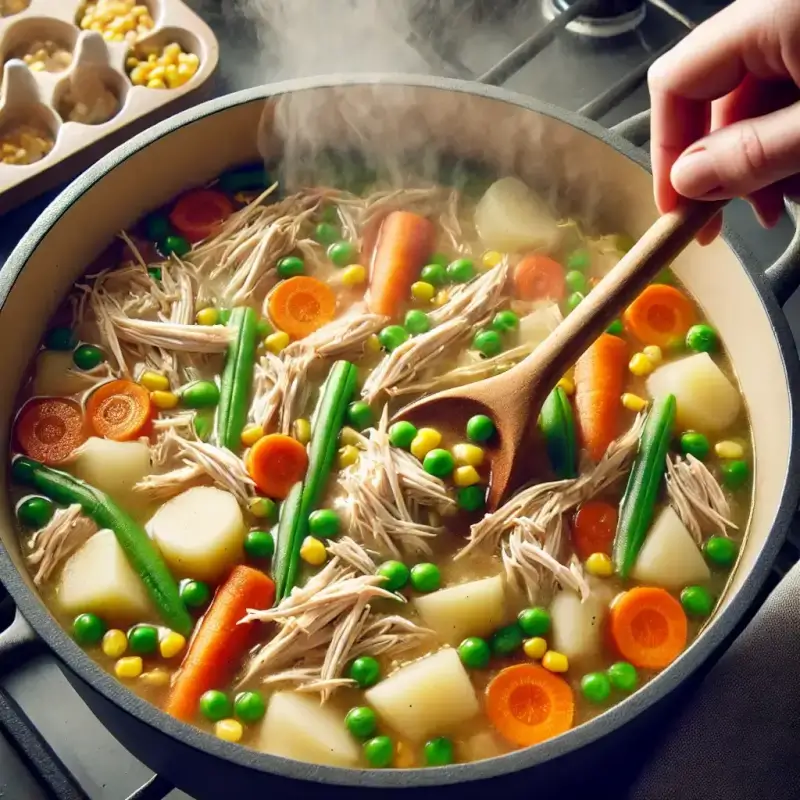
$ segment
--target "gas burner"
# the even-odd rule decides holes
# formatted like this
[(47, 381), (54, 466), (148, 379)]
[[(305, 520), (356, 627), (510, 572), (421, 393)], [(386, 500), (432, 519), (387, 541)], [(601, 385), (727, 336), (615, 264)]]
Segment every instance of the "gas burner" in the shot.
[(592, 0), (588, 3), (584, 0), (544, 0), (544, 14), (551, 19), (579, 5), (585, 7), (578, 16), (566, 25), (566, 30), (579, 35), (597, 38), (610, 38), (627, 33), (637, 28), (646, 16), (646, 3), (642, 0)]

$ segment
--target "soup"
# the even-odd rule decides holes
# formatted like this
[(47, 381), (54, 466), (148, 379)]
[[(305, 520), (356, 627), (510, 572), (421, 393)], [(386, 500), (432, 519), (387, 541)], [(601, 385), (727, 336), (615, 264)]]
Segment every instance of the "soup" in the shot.
[(586, 231), (575, 220), (557, 218), (540, 197), (514, 177), (397, 189), (368, 182), (356, 191), (318, 186), (284, 195), (261, 167), (243, 167), (156, 210), (112, 244), (75, 287), (51, 322), (20, 394), (10, 457), (22, 545), (33, 577), (51, 611), (93, 659), (135, 692), (174, 716), (232, 742), (296, 759), (348, 767), (436, 766), (491, 757), (555, 737), (620, 702), (680, 656), (712, 613), (738, 555), (749, 513), (751, 440), (740, 392), (718, 335), (670, 272), (649, 286), (561, 379), (543, 406), (533, 438), (542, 464), (527, 483), (491, 514), (485, 506), (497, 421), (477, 414), (462, 430), (413, 425), (396, 413), (416, 398), (506, 371), (535, 349), (584, 298), (631, 244), (622, 232)]

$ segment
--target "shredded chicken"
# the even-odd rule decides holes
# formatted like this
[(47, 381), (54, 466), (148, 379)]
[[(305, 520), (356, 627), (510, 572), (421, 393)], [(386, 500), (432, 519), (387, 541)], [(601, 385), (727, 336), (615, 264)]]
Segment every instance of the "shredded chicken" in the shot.
[(369, 313), (363, 304), (358, 304), (351, 309), (347, 315), (334, 320), (303, 339), (289, 345), (283, 353), (290, 358), (311, 350), (316, 358), (340, 358), (350, 354), (361, 355), (366, 341), (371, 335), (376, 333), (388, 323), (389, 318), (382, 315)]
[(93, 520), (83, 514), (80, 504), (73, 504), (64, 509), (57, 509), (47, 525), (32, 535), (29, 542), (31, 551), (27, 558), (28, 562), (38, 568), (33, 578), (35, 585), (40, 586), (48, 580), (63, 561), (87, 541), (98, 529)]
[(313, 351), (302, 349), (287, 357), (283, 353), (279, 356), (267, 351), (255, 367), (253, 399), (250, 412), (252, 420), (266, 429), (274, 428), (283, 433), (288, 433), (293, 420), (299, 416), (301, 407), (307, 398), (308, 383), (305, 379), (307, 371), (314, 358)]
[(377, 567), (375, 562), (368, 551), (350, 537), (345, 536), (338, 539), (329, 541), (327, 545), (327, 550), (330, 555), (342, 559), (340, 560), (364, 575), (369, 575), (374, 574)]

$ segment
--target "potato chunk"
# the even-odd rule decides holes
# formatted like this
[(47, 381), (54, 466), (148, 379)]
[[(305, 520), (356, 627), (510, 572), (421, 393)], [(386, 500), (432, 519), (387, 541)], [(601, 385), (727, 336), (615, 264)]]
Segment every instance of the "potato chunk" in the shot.
[(550, 606), (551, 621), (552, 627), (551, 648), (567, 656), (570, 661), (577, 661), (598, 654), (602, 647), (602, 634), (603, 622), (607, 613), (612, 593), (606, 586), (596, 586), (585, 602), (581, 602), (580, 596), (573, 591), (563, 590), (557, 593)]
[(401, 668), (365, 693), (366, 701), (388, 725), (414, 741), (420, 741), (433, 734), (445, 734), (475, 716), (480, 711), (476, 695), (469, 677), (455, 650), (447, 648)]
[(73, 467), (74, 474), (92, 486), (106, 493), (127, 510), (138, 501), (132, 491), (134, 485), (151, 472), (149, 450), (146, 443), (137, 441), (119, 442), (91, 436), (82, 446)]
[(33, 391), (34, 395), (55, 396), (67, 396), (83, 392), (87, 389), (88, 385), (84, 379), (77, 373), (77, 369), (74, 364), (71, 352), (48, 350), (42, 350), (37, 356), (33, 384)]
[(233, 565), (242, 559), (245, 525), (242, 513), (236, 498), (228, 492), (218, 488), (201, 486), (191, 488), (170, 500), (159, 508), (147, 524), (147, 528), (170, 568), (180, 577), (189, 577), (213, 583), (221, 579)]
[(321, 706), (317, 697), (304, 695), (289, 691), (283, 691), (273, 694), (269, 701), (266, 714), (260, 728), (256, 748), (264, 752), (297, 760), (342, 767), (352, 767), (358, 765), (360, 750), (356, 742), (346, 729), (341, 714), (329, 706)]

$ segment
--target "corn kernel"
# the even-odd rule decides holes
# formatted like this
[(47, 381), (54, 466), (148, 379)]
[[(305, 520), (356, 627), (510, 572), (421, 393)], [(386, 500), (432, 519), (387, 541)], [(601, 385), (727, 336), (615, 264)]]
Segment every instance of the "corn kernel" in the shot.
[(541, 637), (534, 637), (524, 641), (523, 646), (523, 650), (528, 657), (534, 660), (538, 660), (542, 659), (547, 651), (547, 643), (545, 639)]
[(643, 353), (636, 353), (631, 359), (629, 363), (629, 369), (631, 373), (638, 377), (643, 377), (648, 375), (654, 370), (654, 363)]
[(217, 737), (225, 741), (236, 743), (240, 741), (243, 735), (243, 726), (236, 719), (224, 719), (216, 722), (214, 730)]
[(415, 766), (415, 758), (413, 749), (403, 742), (397, 742), (395, 746), (395, 753), (393, 763), (394, 768), (410, 768)]
[(374, 353), (379, 353), (382, 349), (380, 341), (377, 335), (373, 334), (368, 337), (366, 341), (365, 348), (367, 352)]
[(722, 459), (741, 459), (744, 455), (744, 449), (741, 444), (731, 440), (724, 440), (716, 443), (714, 449), (717, 456)]
[(165, 79), (169, 88), (176, 88), (176, 86), (180, 85), (178, 76), (177, 67), (172, 64), (168, 64), (165, 69)]
[(612, 562), (610, 558), (607, 554), (601, 552), (597, 552), (591, 554), (586, 560), (585, 565), (586, 571), (590, 574), (597, 577), (609, 577), (613, 574), (614, 570)]
[(277, 355), (288, 346), (290, 339), (289, 335), (282, 331), (277, 331), (267, 336), (264, 340), (264, 344), (267, 350)]
[(410, 446), (410, 451), (418, 460), (423, 460), (427, 453), (438, 447), (441, 442), (442, 437), (439, 432), (431, 428), (420, 428)]
[(147, 61), (148, 63), (153, 65), (157, 63), (158, 59), (158, 55), (155, 53), (149, 53), (147, 56)]
[(450, 297), (449, 290), (443, 289), (437, 293), (433, 299), (433, 305), (436, 307), (441, 307), (449, 301)]
[(46, 67), (45, 63), (42, 61), (35, 61), (29, 65), (30, 70), (34, 72), (38, 72), (45, 71)]
[(347, 445), (339, 449), (337, 463), (340, 470), (354, 465), (359, 459), (359, 449), (353, 445)]
[(139, 65), (139, 60), (135, 56), (127, 57), (125, 64), (128, 69), (133, 69)]
[(166, 670), (159, 668), (155, 668), (155, 669), (144, 672), (140, 675), (139, 680), (146, 685), (152, 687), (162, 687), (168, 685), (170, 681), (170, 675)]
[(456, 468), (453, 473), (453, 481), (456, 486), (461, 487), (471, 486), (480, 482), (480, 476), (475, 467), (467, 465)]
[(112, 41), (115, 34), (110, 29), (106, 28), (102, 31), (102, 36), (104, 40), (108, 41)]
[(132, 69), (129, 76), (131, 81), (134, 85), (140, 86), (145, 85), (147, 78), (147, 73), (140, 64)]
[(121, 679), (133, 679), (139, 677), (143, 670), (143, 665), (142, 658), (138, 656), (120, 658), (115, 664), (114, 671), (116, 676)]
[(648, 406), (648, 401), (638, 395), (630, 393), (622, 393), (621, 400), (622, 404), (627, 410), (638, 413)]
[(114, 629), (110, 629), (103, 636), (101, 645), (103, 653), (110, 658), (118, 659), (125, 653), (128, 643), (126, 634), (122, 630)]
[(219, 313), (218, 309), (211, 307), (207, 307), (198, 311), (196, 315), (195, 320), (198, 325), (210, 326), (215, 325), (219, 322)]
[(643, 354), (655, 365), (660, 364), (663, 359), (662, 349), (656, 345), (650, 345), (643, 348)]
[(187, 53), (183, 55), (185, 56), (182, 62), (194, 67), (196, 71), (196, 69), (199, 65), (199, 56), (194, 53)]
[(429, 302), (434, 299), (435, 291), (435, 287), (431, 284), (425, 281), (417, 281), (412, 284), (411, 289), (412, 298), (420, 302)]
[(172, 392), (156, 390), (150, 393), (151, 401), (158, 409), (167, 410), (175, 408), (178, 404), (179, 400), (178, 396)]
[[(134, 5), (131, 9), (131, 14), (137, 18), (149, 14), (148, 8), (144, 5)], [(164, 49), (177, 46), (177, 45), (170, 44)]]
[(568, 659), (566, 655), (556, 651), (548, 650), (544, 655), (542, 659), (542, 666), (549, 671), (556, 673), (563, 673), (567, 671), (569, 667)]
[(177, 632), (171, 631), (159, 642), (159, 650), (162, 657), (166, 659), (172, 658), (182, 652), (186, 645), (186, 638)]
[(191, 64), (187, 63), (179, 63), (177, 68), (178, 72), (178, 76), (187, 79), (187, 80), (194, 75), (197, 69), (196, 65)]
[(318, 539), (308, 535), (304, 540), (299, 551), (301, 559), (312, 566), (319, 566), (326, 562), (327, 556), (327, 552), (323, 543)]
[(340, 446), (344, 446), (348, 445), (357, 446), (363, 438), (356, 430), (348, 426), (344, 426), (339, 433), (338, 441)]
[(240, 437), (242, 445), (246, 447), (251, 447), (260, 439), (265, 435), (264, 429), (261, 425), (253, 424), (248, 424), (243, 430)]
[(302, 444), (305, 445), (309, 443), (311, 436), (311, 425), (309, 420), (304, 418), (297, 418), (292, 425), (292, 434), (295, 439)]
[(558, 381), (557, 386), (561, 388), (568, 396), (572, 396), (575, 391), (575, 386), (574, 382), (570, 377), (564, 376)]
[(147, 30), (151, 29), (154, 25), (154, 22), (152, 18), (149, 14), (142, 14), (137, 21), (137, 29), (145, 28)]
[(354, 264), (345, 268), (341, 274), (341, 280), (344, 285), (350, 287), (361, 285), (366, 281), (367, 274), (364, 266), (359, 264)]
[(98, 20), (93, 20), (90, 24), (88, 29), (94, 32), (103, 32), (103, 23)]
[[(163, 50), (163, 55), (177, 58), (181, 53), (181, 46), (177, 43), (173, 42), (166, 45)], [(147, 13), (146, 9), (139, 13)]]
[(162, 80), (165, 76), (165, 67), (161, 65), (156, 65), (151, 71), (149, 77), (151, 81), (157, 79)]
[(503, 259), (503, 254), (497, 251), (488, 251), (483, 254), (481, 261), (484, 268), (489, 269), (496, 267)]
[(269, 517), (274, 508), (274, 502), (267, 498), (258, 496), (251, 498), (248, 502), (248, 510), (253, 516), (259, 519)]
[(452, 446), (451, 451), (457, 465), (477, 467), (483, 463), (485, 454), (483, 449), (473, 444), (465, 443), (460, 443)]
[(170, 384), (168, 378), (164, 375), (150, 370), (143, 372), (139, 379), (140, 384), (150, 391), (165, 391), (169, 390)]
[(152, 89), (166, 89), (166, 85), (163, 80), (159, 79), (149, 79), (147, 83), (147, 88)]

